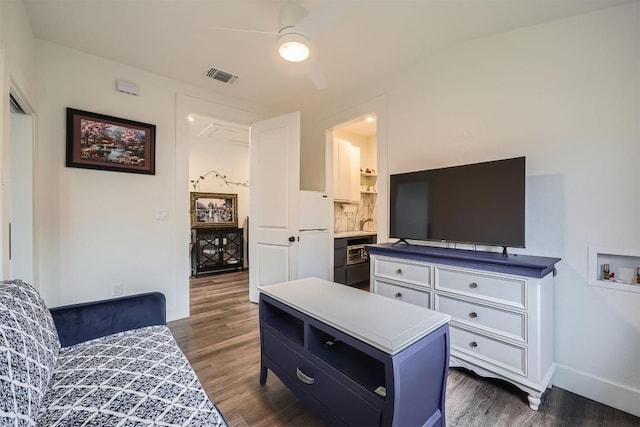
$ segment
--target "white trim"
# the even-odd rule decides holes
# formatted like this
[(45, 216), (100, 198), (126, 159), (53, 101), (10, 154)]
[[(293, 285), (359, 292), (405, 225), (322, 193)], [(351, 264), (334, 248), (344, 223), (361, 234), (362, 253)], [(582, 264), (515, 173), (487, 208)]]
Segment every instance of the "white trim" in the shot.
[(581, 371), (558, 364), (553, 379), (553, 385), (588, 398), (636, 416), (640, 416), (640, 391), (624, 385), (603, 379)]

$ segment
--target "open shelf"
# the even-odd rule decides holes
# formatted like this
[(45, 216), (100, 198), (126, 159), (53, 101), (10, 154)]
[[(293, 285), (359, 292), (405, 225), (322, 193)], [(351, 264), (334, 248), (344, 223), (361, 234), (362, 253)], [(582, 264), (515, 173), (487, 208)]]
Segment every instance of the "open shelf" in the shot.
[(261, 309), (265, 310), (261, 315), (264, 322), (275, 329), (282, 334), (293, 340), (298, 345), (303, 346), (304, 340), (304, 320), (294, 316), (289, 313), (270, 304), (261, 304)]
[(308, 347), (311, 352), (370, 392), (383, 399), (384, 397), (375, 391), (380, 387), (386, 387), (385, 378), (385, 366), (383, 362), (362, 351), (343, 341), (338, 340), (329, 334), (313, 326), (310, 326)]
[[(607, 248), (589, 247), (588, 274), (588, 285), (610, 289), (640, 293), (640, 286), (637, 282), (636, 272), (640, 265), (640, 250), (616, 249)], [(615, 279), (606, 281), (603, 277), (603, 264), (609, 264), (610, 271), (615, 273)]]

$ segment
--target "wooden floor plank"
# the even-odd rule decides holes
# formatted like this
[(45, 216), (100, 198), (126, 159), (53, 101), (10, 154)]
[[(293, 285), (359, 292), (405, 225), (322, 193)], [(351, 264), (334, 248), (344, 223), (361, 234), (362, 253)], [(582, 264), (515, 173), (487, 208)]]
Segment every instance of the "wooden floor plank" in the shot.
[[(230, 426), (299, 426), (312, 427), (325, 425), (316, 415), (306, 409), (288, 389), (270, 371), (265, 386), (259, 385), (259, 347), (258, 306), (248, 300), (248, 272), (244, 271), (190, 279), (191, 314), (189, 318), (172, 322), (168, 325), (180, 346), (193, 366), (205, 390), (224, 415)], [(527, 403), (526, 394), (511, 384), (499, 380), (482, 378), (464, 369), (451, 369), (448, 379), (446, 409), (447, 425), (451, 427), (530, 426), (640, 427), (639, 418), (555, 387), (546, 392), (539, 411), (531, 411)]]

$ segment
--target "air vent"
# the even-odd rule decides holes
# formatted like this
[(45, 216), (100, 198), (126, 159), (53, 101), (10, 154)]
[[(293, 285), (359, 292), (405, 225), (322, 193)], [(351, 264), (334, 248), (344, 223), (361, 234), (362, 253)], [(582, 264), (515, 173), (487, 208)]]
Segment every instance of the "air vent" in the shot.
[(229, 84), (233, 84), (239, 77), (215, 68), (211, 68), (204, 74), (208, 77), (221, 82)]

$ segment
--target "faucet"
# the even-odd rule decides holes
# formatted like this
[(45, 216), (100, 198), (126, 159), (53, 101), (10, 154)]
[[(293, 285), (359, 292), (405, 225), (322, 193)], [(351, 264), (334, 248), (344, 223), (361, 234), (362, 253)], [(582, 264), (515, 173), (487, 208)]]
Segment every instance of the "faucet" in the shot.
[(364, 225), (368, 222), (373, 221), (373, 219), (371, 218), (364, 218), (359, 221), (360, 229), (360, 231), (363, 231), (364, 229)]

